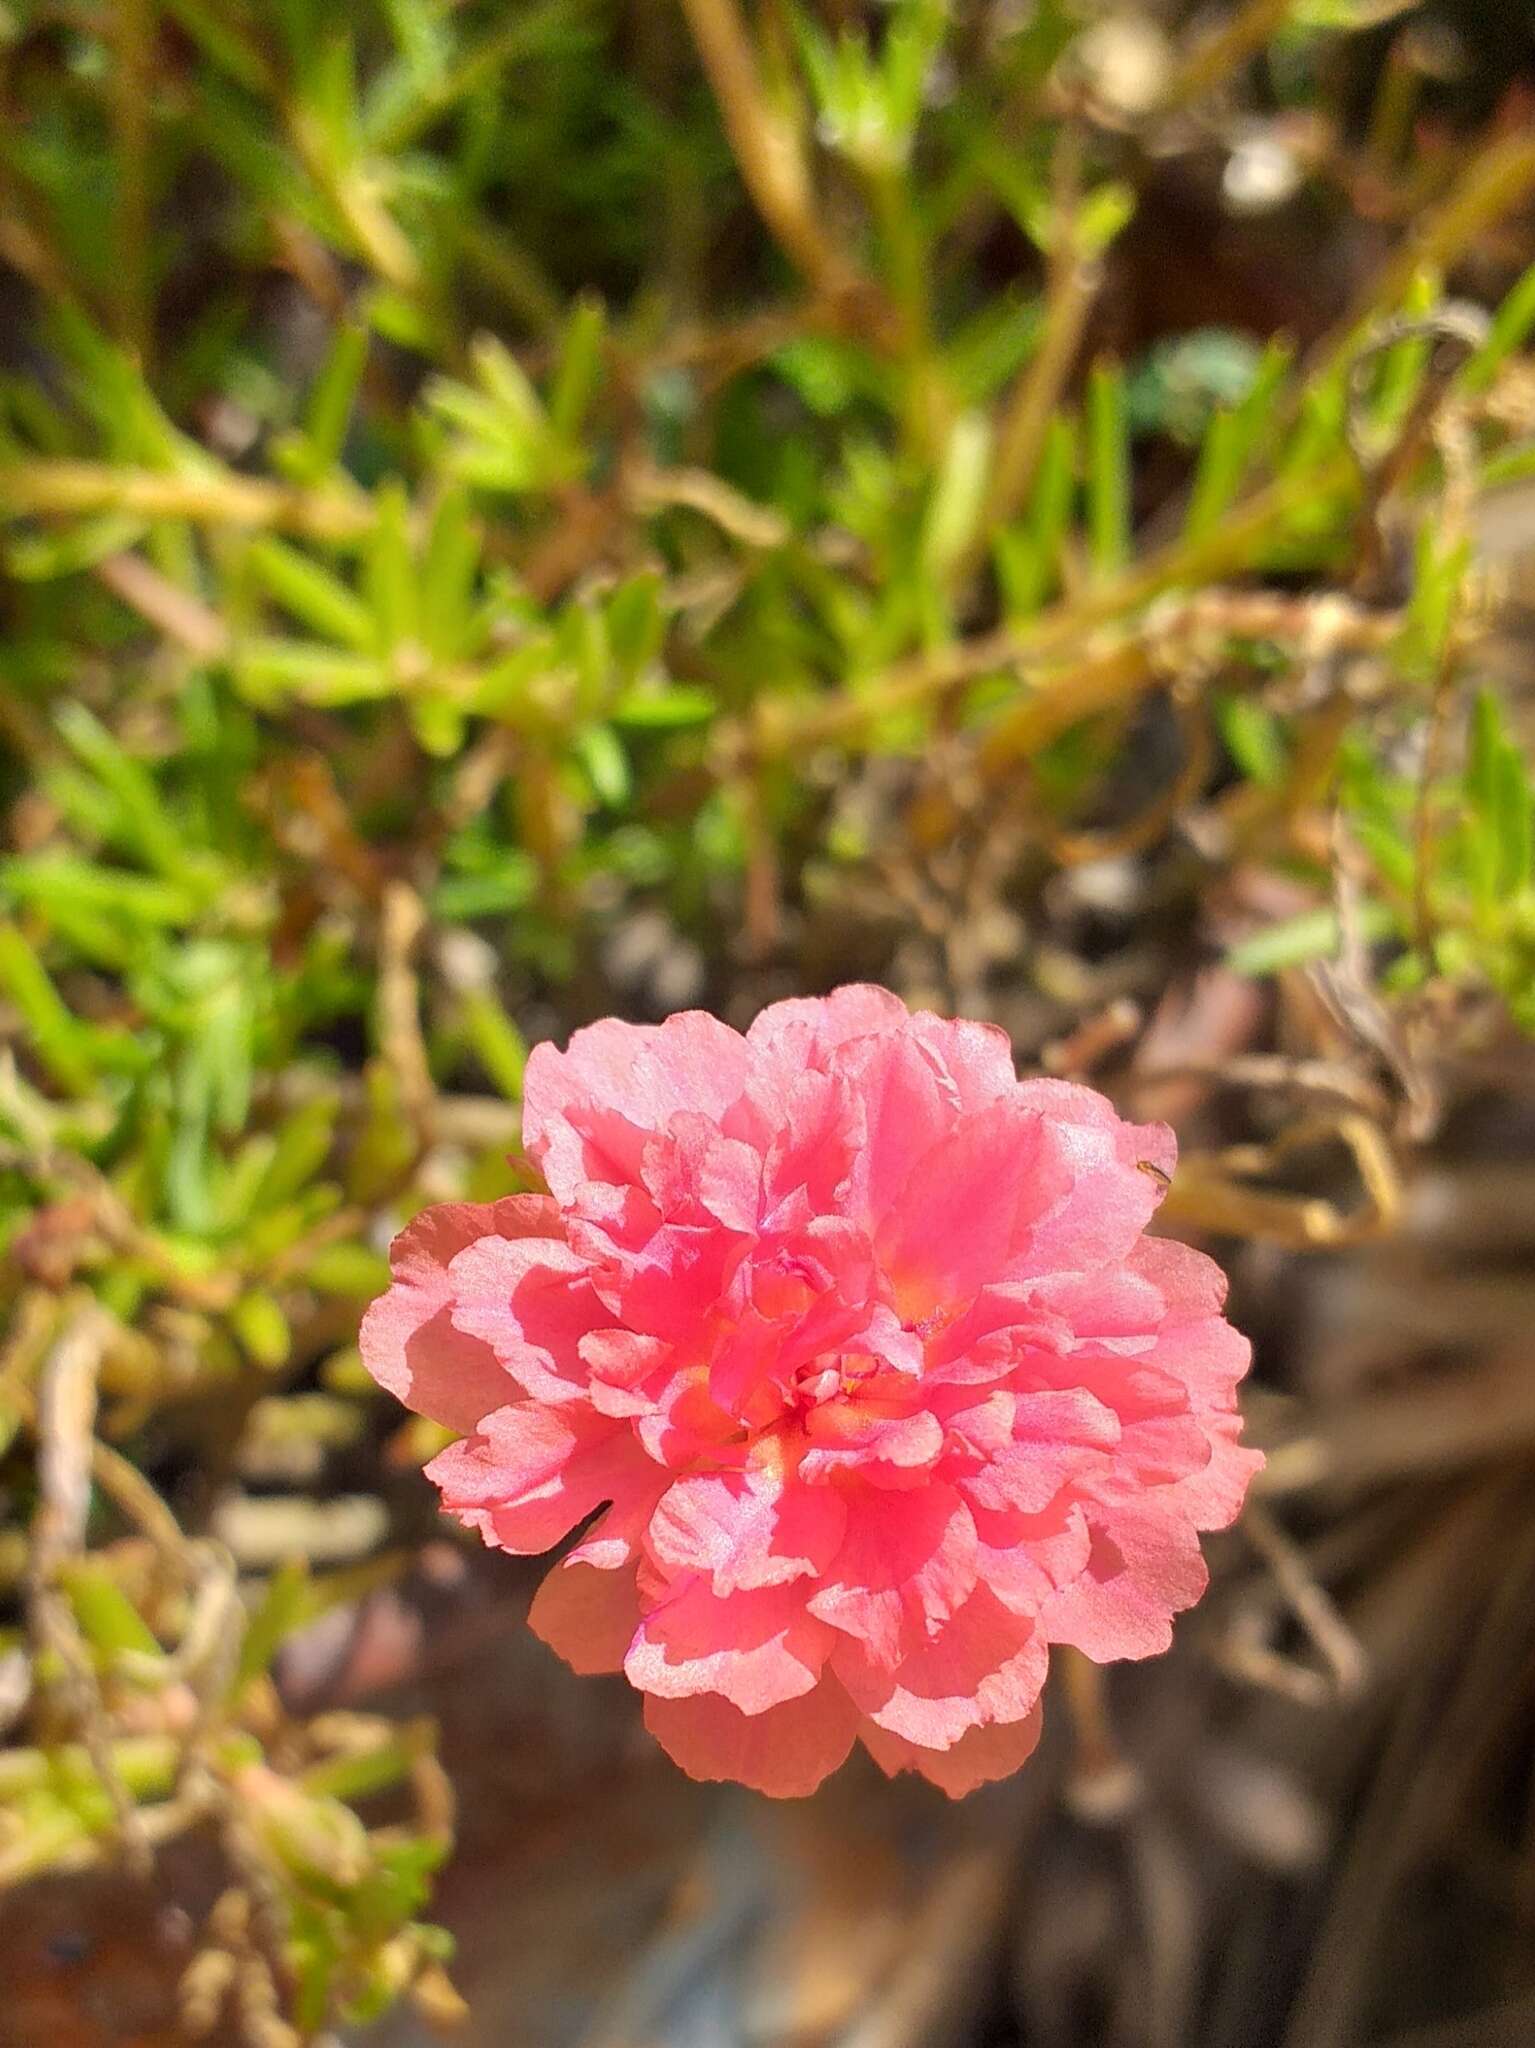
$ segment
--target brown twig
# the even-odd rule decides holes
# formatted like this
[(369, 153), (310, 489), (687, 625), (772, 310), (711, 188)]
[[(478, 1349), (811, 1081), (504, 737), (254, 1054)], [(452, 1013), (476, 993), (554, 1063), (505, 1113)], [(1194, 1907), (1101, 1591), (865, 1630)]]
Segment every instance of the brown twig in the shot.
[(426, 922), (425, 910), (418, 895), (403, 882), (392, 882), (385, 890), (381, 914), (378, 1004), (378, 1030), (381, 1052), (398, 1081), (402, 1104), (419, 1130), (424, 1130), (435, 1091), (421, 1028), (419, 982), (411, 959)]
[(1150, 1090), (1178, 1080), (1195, 1079), (1230, 1087), (1287, 1092), (1344, 1104), (1377, 1121), (1385, 1121), (1391, 1106), (1383, 1091), (1349, 1064), (1321, 1058), (1290, 1058), (1280, 1054), (1253, 1053), (1216, 1060), (1183, 1060), (1135, 1070), (1128, 1079), (1129, 1088)]
[(636, 511), (645, 515), (677, 506), (687, 508), (710, 520), (721, 531), (750, 549), (767, 551), (785, 546), (793, 534), (788, 522), (777, 510), (754, 502), (708, 470), (690, 467), (663, 469), (637, 463), (626, 472), (624, 482), (628, 498)]
[[(1197, 540), (1176, 542), (1083, 597), (1055, 606), (1024, 626), (1010, 626), (901, 660), (852, 690), (803, 707), (763, 700), (756, 719), (755, 746), (771, 757), (823, 742), (856, 745), (880, 719), (931, 701), (980, 676), (1033, 666), (1041, 675), (1035, 692), (990, 728), (988, 759), (1022, 755), (1077, 721), (1149, 686), (1157, 672), (1142, 639), (1098, 648), (1050, 671), (1067, 649), (1081, 649), (1099, 627), (1150, 605), (1160, 594), (1181, 585), (1206, 585), (1239, 567), (1256, 541), (1282, 523), (1294, 505), (1351, 480), (1352, 463), (1343, 457), (1305, 479), (1303, 493), (1291, 478), (1267, 487), (1234, 509), (1216, 532)], [(1398, 622), (1334, 596), (1301, 601), (1278, 592), (1202, 589), (1185, 599), (1169, 595), (1168, 610), (1152, 623), (1154, 632), (1168, 633), (1181, 621), (1215, 632), (1223, 618), (1233, 621), (1225, 630), (1246, 637), (1290, 636), (1303, 628), (1320, 643), (1386, 645)]]
[[(1186, 1228), (1248, 1237), (1301, 1250), (1325, 1249), (1390, 1236), (1401, 1208), (1401, 1183), (1385, 1137), (1377, 1125), (1354, 1112), (1299, 1120), (1269, 1145), (1236, 1145), (1212, 1154), (1185, 1153), (1163, 1206), (1163, 1218)], [(1261, 1183), (1288, 1153), (1329, 1140), (1340, 1141), (1353, 1157), (1364, 1201), (1348, 1210), (1330, 1200), (1287, 1193)]]
[(1075, 1758), (1068, 1789), (1069, 1800), (1081, 1818), (1104, 1823), (1123, 1819), (1137, 1803), (1142, 1789), (1135, 1767), (1125, 1759), (1115, 1739), (1109, 1717), (1103, 1668), (1069, 1645), (1055, 1652), (1075, 1739)]
[(214, 662), (226, 656), (229, 646), (228, 628), (216, 612), (195, 595), (170, 580), (137, 553), (125, 552), (107, 557), (95, 565), (97, 580), (162, 634), (200, 662)]
[(1368, 1676), (1368, 1659), (1358, 1639), (1312, 1571), (1304, 1553), (1261, 1502), (1249, 1500), (1239, 1525), (1270, 1570), (1275, 1586), (1329, 1668), (1337, 1695), (1347, 1699), (1362, 1691)]
[(28, 1616), (38, 1673), (79, 1736), (112, 1809), (117, 1840), (130, 1866), (142, 1875), (150, 1868), (151, 1852), (136, 1804), (114, 1765), (96, 1672), (72, 1611), (58, 1584), (62, 1570), (83, 1551), (89, 1510), (98, 1374), (114, 1324), (93, 1299), (86, 1296), (69, 1314), (43, 1362), (37, 1404), (39, 1504), (32, 1523), (28, 1575)]

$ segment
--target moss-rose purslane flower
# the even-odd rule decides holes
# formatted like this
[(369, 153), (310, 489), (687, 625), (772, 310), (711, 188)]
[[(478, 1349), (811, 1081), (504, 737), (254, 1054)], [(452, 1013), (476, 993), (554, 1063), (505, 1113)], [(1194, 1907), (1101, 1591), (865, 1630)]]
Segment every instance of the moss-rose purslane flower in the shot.
[(1125, 1123), (1095, 1091), (1050, 1079), (1017, 1081), (1006, 1037), (995, 1028), (915, 1013), (879, 988), (856, 986), (767, 1008), (744, 1036), (700, 1012), (646, 1028), (605, 1020), (528, 1060), (524, 1140), (551, 1193), (429, 1208), (395, 1241), (393, 1285), (364, 1320), (362, 1350), (373, 1376), (409, 1406), (462, 1434), (427, 1467), (448, 1511), (502, 1550), (538, 1554), (589, 1523), (534, 1598), (531, 1626), (580, 1672), (623, 1670), (644, 1696), (647, 1726), (685, 1770), (787, 1796), (807, 1793), (861, 1741), (887, 1772), (914, 1768), (955, 1796), (1017, 1768), (1034, 1746), (1049, 1646), (1068, 1643), (1098, 1661), (1155, 1654), (1207, 1582), (1197, 1534), (1232, 1522), (1259, 1457), (1240, 1446), (1235, 1394), (1249, 1347), (1222, 1317), (1223, 1277), (1205, 1255), (1143, 1234), (1175, 1161), (1169, 1130)]

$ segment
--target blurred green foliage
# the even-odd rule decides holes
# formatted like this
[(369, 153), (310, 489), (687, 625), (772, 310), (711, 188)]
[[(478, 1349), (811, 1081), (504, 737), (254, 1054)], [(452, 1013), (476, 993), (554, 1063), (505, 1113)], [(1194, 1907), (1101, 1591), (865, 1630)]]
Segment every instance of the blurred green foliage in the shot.
[[(46, 1574), (0, 1544), (5, 1651), (26, 1675), (0, 1766), (0, 1880), (234, 1814), (232, 1887), (186, 1995), (203, 2017), (277, 1998), (299, 2040), (408, 1991), (444, 2010), (443, 1938), (419, 1918), (446, 1825), (371, 1813), (378, 1792), (429, 1783), (425, 1732), (292, 1724), (266, 1674), (284, 1642), (389, 1560), (311, 1574), (229, 1557), (218, 1503), (239, 1494), (252, 1441), (310, 1444), (291, 1489), (381, 1435), (352, 1346), (391, 1231), (426, 1199), (509, 1188), (525, 1038), (625, 1003), (602, 950), (643, 911), (659, 917), (690, 997), (723, 1006), (798, 978), (793, 919), (884, 858), (922, 859), (1023, 810), (1035, 895), (1071, 830), (1148, 843), (1122, 792), (1139, 709), (1159, 697), (1214, 739), (1183, 799), (1221, 815), (1216, 871), (1275, 874), (1306, 907), (1236, 943), (1233, 962), (1264, 974), (1339, 948), (1331, 818), (1358, 855), (1361, 922), (1388, 997), (1492, 991), (1535, 1029), (1530, 769), (1494, 694), (1472, 694), (1488, 600), (1473, 508), (1531, 471), (1533, 271), (1469, 334), (1442, 281), (1535, 184), (1528, 136), (1466, 137), (1420, 206), (1398, 165), (1415, 231), (1317, 345), (1196, 321), (1117, 358), (1093, 320), (1187, 95), (1230, 93), (1257, 49), (1184, 37), (1143, 107), (1116, 105), (1073, 9), (849, 8), (621, 5), (619, 0), (117, 0), (103, 8), (0, 8), (1, 384), (0, 1236), (11, 1318), (0, 1355), (4, 1501), (38, 1541), (37, 1444), (62, 1427), (50, 1391), (88, 1334), (95, 1492)], [(1354, 10), (1299, 10), (1266, 82), (1281, 109), (1332, 122), (1324, 59)], [(234, 1666), (199, 1649), (199, 1602), (240, 1566)], [(894, 809), (838, 805), (885, 768), (903, 778)], [(1316, 203), (1347, 204), (1343, 127)]]

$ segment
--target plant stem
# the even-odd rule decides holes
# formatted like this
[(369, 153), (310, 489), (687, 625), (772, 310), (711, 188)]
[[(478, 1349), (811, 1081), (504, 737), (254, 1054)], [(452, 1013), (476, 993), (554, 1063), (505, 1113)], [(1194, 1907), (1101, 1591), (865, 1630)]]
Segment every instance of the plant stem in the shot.
[(796, 135), (767, 99), (737, 0), (681, 0), (747, 190), (772, 235), (818, 294), (837, 302), (869, 289), (855, 268), (826, 234), (817, 215), (813, 190)]
[[(1338, 456), (1315, 471), (1271, 483), (1234, 508), (1219, 529), (1207, 535), (1180, 538), (1082, 596), (1055, 606), (1024, 626), (1009, 626), (897, 662), (853, 693), (843, 692), (798, 710), (764, 703), (758, 723), (758, 745), (767, 753), (785, 753), (821, 742), (858, 743), (860, 733), (879, 719), (920, 704), (976, 677), (1029, 663), (1039, 665), (1077, 645), (1092, 629), (1143, 607), (1162, 593), (1183, 586), (1198, 586), (1242, 569), (1263, 541), (1281, 529), (1295, 508), (1348, 485), (1355, 478), (1351, 458)], [(1070, 708), (1081, 700), (1090, 711), (1106, 708), (1143, 676), (1143, 667), (1118, 648), (1088, 657), (1040, 687), (1042, 694), (1015, 712), (1035, 744), (1087, 713)], [(1045, 730), (1044, 691), (1055, 707)]]
[(546, 29), (560, 25), (570, 15), (586, 11), (589, 0), (544, 0), (544, 4), (515, 13), (457, 63), (430, 82), (418, 97), (395, 113), (372, 137), (373, 145), (384, 154), (393, 155), (411, 148), (442, 117), (514, 63), (527, 49), (535, 47)]
[(1051, 261), (1043, 326), (1037, 351), (1016, 384), (1004, 412), (982, 526), (983, 534), (1006, 522), (1021, 509), (1033, 484), (1053, 414), (1075, 360), (1102, 274), (1098, 263), (1082, 259), (1074, 249)]
[(194, 476), (67, 459), (16, 462), (0, 469), (0, 512), (10, 516), (88, 515), (115, 510), (153, 520), (186, 520), (205, 525), (292, 532), (311, 538), (340, 542), (362, 538), (375, 524), (375, 513), (365, 495), (336, 489), (305, 490), (262, 479), (215, 471)]
[(1472, 157), (1461, 178), (1440, 205), (1418, 223), (1373, 278), (1355, 308), (1318, 347), (1301, 389), (1322, 383), (1350, 357), (1379, 320), (1398, 309), (1421, 271), (1447, 271), (1476, 237), (1498, 219), (1518, 206), (1535, 186), (1535, 134), (1528, 130), (1498, 137)]
[(1046, 279), (1044, 318), (1037, 350), (1017, 381), (1004, 412), (980, 534), (982, 541), (991, 529), (1012, 517), (1026, 501), (1042, 454), (1050, 422), (1077, 355), (1101, 276), (1101, 266), (1083, 252), (1077, 231), (1082, 136), (1076, 126), (1067, 123), (1056, 142), (1051, 173), (1051, 238)]
[(1216, 90), (1272, 40), (1294, 10), (1297, 0), (1249, 0), (1209, 35), (1199, 41), (1170, 79), (1161, 101), (1161, 110), (1170, 111), (1188, 107)]
[(473, 211), (450, 204), (443, 208), (443, 225), (468, 260), (536, 334), (548, 340), (560, 333), (566, 310), (559, 293), (539, 263), (498, 225)]
[(929, 252), (910, 188), (900, 171), (890, 166), (870, 175), (868, 185), (888, 272), (891, 293), (898, 321), (896, 340), (905, 373), (903, 423), (908, 447), (921, 459), (932, 463), (943, 444), (950, 408), (943, 388), (944, 380), (932, 341)]
[(144, 364), (149, 345), (149, 265), (150, 203), (148, 170), (152, 97), (152, 64), (155, 30), (155, 0), (117, 0), (114, 24), (116, 46), (111, 85), (111, 108), (117, 159), (114, 198), (114, 241), (112, 279), (117, 339)]

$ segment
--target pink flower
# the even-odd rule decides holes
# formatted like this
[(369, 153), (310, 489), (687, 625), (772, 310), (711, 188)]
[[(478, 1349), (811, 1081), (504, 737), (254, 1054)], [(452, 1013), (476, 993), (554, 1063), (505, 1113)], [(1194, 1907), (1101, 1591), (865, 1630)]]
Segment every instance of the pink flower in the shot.
[(915, 1768), (955, 1797), (1016, 1768), (1034, 1747), (1050, 1644), (1073, 1644), (1097, 1661), (1157, 1654), (1207, 1582), (1197, 1534), (1232, 1522), (1259, 1457), (1240, 1447), (1235, 1394), (1249, 1346), (1221, 1317), (1221, 1272), (1201, 1253), (1143, 1235), (1175, 1158), (1167, 1128), (1126, 1124), (1096, 1092), (1054, 1080), (1018, 1081), (1000, 1030), (916, 1013), (873, 986), (767, 1008), (744, 1037), (702, 1012), (643, 1028), (607, 1020), (533, 1053), (526, 1072), (525, 1141), (552, 1192), (426, 1210), (393, 1246), (394, 1284), (364, 1320), (362, 1354), (385, 1389), (463, 1435), (427, 1467), (448, 1511), (500, 1549), (537, 1554), (590, 1522), (535, 1596), (531, 1624), (578, 1672), (626, 1671), (658, 1741), (694, 1777), (738, 1780), (779, 1797), (809, 1793), (861, 1741), (887, 1773)]

